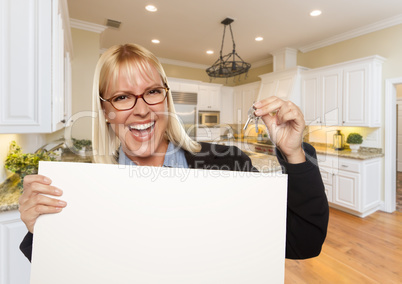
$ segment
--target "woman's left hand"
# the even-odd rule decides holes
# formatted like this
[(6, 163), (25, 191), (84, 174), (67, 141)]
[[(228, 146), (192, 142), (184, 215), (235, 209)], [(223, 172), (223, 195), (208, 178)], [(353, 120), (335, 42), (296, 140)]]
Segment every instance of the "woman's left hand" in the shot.
[(305, 126), (304, 116), (299, 108), (292, 101), (285, 101), (277, 97), (273, 96), (255, 103), (254, 106), (256, 110), (254, 115), (261, 117), (268, 129), (271, 141), (279, 148), (281, 152), (286, 158), (289, 163), (301, 163), (306, 161), (305, 155), (302, 147), (303, 133)]

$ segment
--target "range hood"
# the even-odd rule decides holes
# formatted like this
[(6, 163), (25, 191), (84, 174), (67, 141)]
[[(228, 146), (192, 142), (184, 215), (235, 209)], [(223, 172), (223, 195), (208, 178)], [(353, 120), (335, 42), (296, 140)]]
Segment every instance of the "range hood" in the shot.
[(300, 107), (301, 105), (301, 87), (300, 76), (301, 72), (308, 70), (308, 68), (297, 66), (297, 50), (290, 48), (283, 48), (273, 53), (273, 72), (258, 76), (261, 78), (261, 84), (257, 101), (272, 96), (277, 96), (285, 100), (290, 100)]

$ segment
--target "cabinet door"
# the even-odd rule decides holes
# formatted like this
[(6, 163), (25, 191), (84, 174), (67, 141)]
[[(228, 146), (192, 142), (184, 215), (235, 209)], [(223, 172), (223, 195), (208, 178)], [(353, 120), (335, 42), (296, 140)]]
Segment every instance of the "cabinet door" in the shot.
[(50, 130), (51, 118), (51, 78), (51, 59), (49, 55), (52, 54), (51, 46), (52, 11), (48, 1), (33, 1), (32, 5), (28, 1), (0, 0), (1, 25), (0, 53), (0, 113), (0, 133), (20, 133), (45, 132)]
[(242, 94), (242, 90), (240, 89), (235, 88), (234, 90), (233, 101), (233, 105), (234, 123), (237, 124), (242, 124), (242, 122), (244, 119), (242, 115), (243, 115), (243, 109)]
[(258, 96), (258, 100), (261, 100), (269, 97), (275, 95), (275, 94), (277, 87), (277, 80), (273, 80), (269, 81), (266, 81), (262, 82), (260, 87)]
[(334, 70), (330, 70), (322, 74), (320, 80), (320, 85), (321, 95), (322, 101), (320, 106), (321, 108), (321, 115), (323, 122), (326, 126), (332, 126), (341, 125), (342, 121), (341, 118), (342, 114), (341, 110), (342, 102), (342, 69), (336, 69)]
[(353, 66), (347, 67), (344, 69), (343, 108), (343, 126), (364, 126), (368, 125), (367, 112), (367, 106), (368, 102), (366, 96), (368, 93), (368, 76), (369, 64), (361, 64)]
[(209, 100), (211, 108), (209, 109), (216, 111), (220, 111), (221, 109), (221, 100), (220, 87), (211, 87), (209, 90)]
[(359, 191), (360, 185), (360, 174), (353, 173), (344, 171), (340, 171), (335, 175), (336, 183), (333, 199), (333, 203), (355, 210), (360, 211), (360, 200), (359, 202), (360, 195)]
[(245, 123), (248, 117), (248, 111), (253, 104), (255, 102), (256, 102), (258, 94), (258, 88), (252, 87), (250, 88), (243, 89), (242, 94), (242, 106), (243, 104), (242, 111), (242, 116), (243, 120), (242, 123)]
[(321, 175), (324, 185), (325, 188), (325, 192), (327, 196), (328, 202), (332, 202), (333, 200), (333, 183), (334, 185), (333, 178), (332, 168), (322, 167), (320, 167), (320, 171)]
[(288, 76), (286, 77), (280, 78), (277, 83), (277, 88), (275, 93), (275, 97), (276, 96), (283, 99), (284, 100), (288, 100), (289, 94), (293, 93), (292, 92), (293, 87), (293, 83), (295, 79), (294, 76)]
[(27, 232), (27, 230), (23, 222), (19, 218), (18, 211), (12, 211), (8, 212), (0, 213), (0, 251), (1, 255), (0, 260), (0, 283), (9, 284), (28, 284), (30, 277), (30, 263), (25, 257), (19, 249), (19, 246), (24, 237)]
[(204, 86), (205, 87), (199, 87), (197, 103), (198, 110), (210, 110), (210, 98), (208, 89)]
[(0, 16), (3, 23), (0, 27), (0, 81), (0, 110), (2, 114), (0, 118), (0, 133), (49, 133), (63, 128), (66, 120), (65, 113), (65, 65), (65, 42), (64, 25), (59, 0), (43, 1), (20, 0), (20, 1), (5, 0), (0, 2)]
[(320, 78), (319, 74), (312, 74), (303, 76), (302, 81), (302, 109), (305, 119), (306, 125), (317, 125), (321, 124), (321, 102), (318, 91), (319, 91), (319, 78)]
[(234, 105), (233, 88), (231, 87), (222, 87), (221, 92), (221, 106), (220, 117), (220, 121), (222, 125), (229, 124), (233, 124), (235, 123), (234, 118), (234, 114), (233, 109), (234, 111)]

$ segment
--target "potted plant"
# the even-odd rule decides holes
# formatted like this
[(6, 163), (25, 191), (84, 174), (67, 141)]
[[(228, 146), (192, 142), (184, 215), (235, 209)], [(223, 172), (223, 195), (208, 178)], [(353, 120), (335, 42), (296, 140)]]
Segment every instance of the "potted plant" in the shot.
[(352, 151), (353, 152), (357, 152), (360, 147), (360, 143), (361, 145), (363, 141), (363, 137), (360, 134), (356, 133), (350, 133), (347, 138), (347, 141), (346, 141), (349, 145)]
[(18, 186), (22, 191), (23, 185), (23, 180), (26, 175), (35, 174), (38, 172), (39, 161), (51, 161), (55, 160), (54, 153), (52, 152), (43, 151), (32, 154), (33, 153), (23, 154), (20, 146), (18, 146), (16, 142), (12, 141), (10, 145), (10, 149), (7, 157), (5, 163), (5, 168), (12, 172), (18, 174), (21, 180)]

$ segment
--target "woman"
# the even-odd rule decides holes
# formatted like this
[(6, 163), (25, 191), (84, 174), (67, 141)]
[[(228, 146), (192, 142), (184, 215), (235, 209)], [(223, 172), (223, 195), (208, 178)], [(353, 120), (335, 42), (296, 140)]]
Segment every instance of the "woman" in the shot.
[[(187, 135), (176, 116), (167, 78), (161, 65), (155, 56), (147, 50), (137, 45), (128, 44), (113, 47), (103, 54), (99, 60), (95, 71), (93, 93), (93, 108), (97, 114), (93, 126), (93, 137), (94, 161), (98, 163), (109, 163), (132, 164), (143, 166), (171, 166), (176, 167), (250, 171), (256, 171), (248, 157), (237, 148), (213, 144), (195, 142)], [(277, 152), (278, 159), (288, 176), (288, 195), (286, 257), (296, 259), (313, 257), (319, 254), (326, 235), (328, 219), (328, 205), (321, 177), (317, 166), (305, 157), (315, 157), (315, 151), (313, 147), (302, 142), (302, 135), (305, 125), (302, 113), (294, 104), (274, 97), (255, 103), (255, 114), (261, 117), (270, 132), (270, 136), (280, 151)], [(49, 178), (38, 175), (24, 177), (24, 191), (20, 199), (20, 208), (21, 218), (29, 230), (20, 247), (24, 254), (31, 260), (32, 242), (35, 222), (39, 215), (60, 212), (67, 204), (58, 198), (63, 194), (61, 190), (52, 186)], [(53, 195), (53, 199), (42, 194)]]

